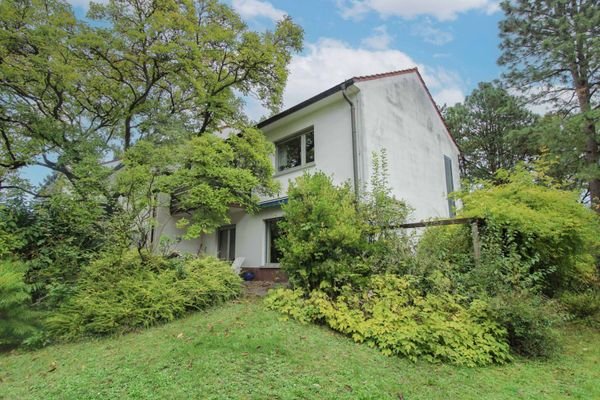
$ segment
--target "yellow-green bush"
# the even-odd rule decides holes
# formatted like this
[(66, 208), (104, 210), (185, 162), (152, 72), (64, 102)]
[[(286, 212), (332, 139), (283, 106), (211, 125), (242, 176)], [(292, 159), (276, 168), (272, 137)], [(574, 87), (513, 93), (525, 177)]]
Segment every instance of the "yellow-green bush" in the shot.
[(268, 307), (281, 312), (302, 322), (322, 322), (335, 330), (350, 336), (355, 342), (363, 342), (380, 349), (384, 354), (405, 356), (412, 360), (444, 361), (460, 365), (473, 366), (507, 362), (510, 358), (510, 351), (506, 338), (506, 330), (490, 318), (487, 303), (477, 300), (466, 306), (462, 305), (460, 297), (447, 294), (422, 294), (415, 286), (411, 277), (400, 277), (393, 275), (378, 275), (370, 278), (367, 286), (359, 291), (346, 288), (335, 299), (316, 289), (306, 296), (301, 290), (276, 289), (265, 301)]
[[(486, 221), (483, 232), (485, 245), (496, 245), (495, 258), (499, 259), (503, 257), (509, 259), (510, 263), (519, 262), (525, 266), (528, 274), (522, 274), (523, 270), (517, 269), (524, 280), (537, 275), (535, 286), (539, 286), (545, 294), (552, 297), (564, 290), (583, 285), (596, 274), (595, 259), (600, 253), (600, 219), (592, 210), (579, 202), (579, 193), (561, 190), (544, 181), (546, 177), (542, 174), (529, 172), (520, 167), (511, 172), (501, 171), (496, 175), (501, 184), (493, 185), (487, 182), (480, 188), (462, 195), (464, 206), (461, 216), (482, 218)], [(515, 280), (515, 276), (508, 271), (503, 276)]]
[(174, 261), (148, 254), (141, 255), (131, 251), (123, 254), (110, 254), (93, 262), (83, 270), (76, 293), (63, 304), (56, 313), (47, 320), (47, 327), (52, 336), (68, 339), (84, 336), (127, 332), (136, 329), (174, 320), (190, 310), (201, 309), (234, 298), (239, 295), (241, 288), (241, 281), (228, 264), (211, 257), (186, 259)]

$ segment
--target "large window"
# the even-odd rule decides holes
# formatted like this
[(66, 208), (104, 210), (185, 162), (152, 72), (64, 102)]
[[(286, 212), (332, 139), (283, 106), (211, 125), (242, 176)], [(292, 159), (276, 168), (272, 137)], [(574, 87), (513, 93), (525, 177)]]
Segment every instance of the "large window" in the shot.
[(235, 259), (235, 238), (236, 232), (235, 225), (230, 225), (218, 229), (218, 257), (223, 260), (232, 261)]
[(267, 245), (266, 252), (266, 261), (267, 265), (272, 264), (279, 264), (282, 255), (280, 250), (277, 245), (276, 240), (281, 236), (281, 232), (278, 226), (278, 222), (284, 218), (276, 218), (274, 219), (270, 219), (265, 221), (266, 225), (266, 241)]
[[(444, 156), (445, 175), (446, 181), (446, 191), (448, 195), (454, 191), (454, 187), (452, 167), (452, 160), (448, 156)], [(455, 207), (456, 207), (454, 199), (448, 196), (448, 200), (449, 216), (451, 218), (455, 216)]]
[(277, 150), (277, 171), (281, 172), (282, 171), (303, 166), (315, 162), (314, 145), (314, 131), (312, 128), (288, 139), (286, 139), (276, 144)]

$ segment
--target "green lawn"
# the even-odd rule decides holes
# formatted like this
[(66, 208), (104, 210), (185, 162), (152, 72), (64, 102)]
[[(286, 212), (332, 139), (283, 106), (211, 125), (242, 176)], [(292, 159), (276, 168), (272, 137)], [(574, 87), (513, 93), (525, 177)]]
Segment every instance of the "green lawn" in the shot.
[(268, 311), (257, 301), (244, 300), (189, 317), (174, 323), (121, 337), (52, 347), (29, 353), (0, 355), (0, 399), (113, 399), (122, 398), (155, 399), (476, 399), (600, 399), (600, 332), (580, 327), (563, 330), (565, 347), (561, 355), (549, 362), (518, 361), (506, 366), (470, 369), (424, 363), (412, 363), (403, 359), (383, 356), (376, 350), (355, 343), (324, 328), (301, 325), (292, 321), (282, 322), (276, 313)]

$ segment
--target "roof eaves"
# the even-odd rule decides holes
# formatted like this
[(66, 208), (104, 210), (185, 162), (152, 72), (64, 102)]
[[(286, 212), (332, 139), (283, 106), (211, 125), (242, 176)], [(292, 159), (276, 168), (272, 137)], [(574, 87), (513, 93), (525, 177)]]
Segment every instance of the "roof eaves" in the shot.
[(360, 76), (352, 78), (354, 81), (359, 82), (379, 79), (391, 77), (411, 73), (418, 72), (417, 66), (413, 68), (406, 69), (371, 75)]
[(336, 93), (353, 84), (354, 82), (354, 78), (351, 78), (324, 91), (296, 105), (260, 122), (255, 126), (258, 128), (262, 128), (283, 118), (311, 105)]

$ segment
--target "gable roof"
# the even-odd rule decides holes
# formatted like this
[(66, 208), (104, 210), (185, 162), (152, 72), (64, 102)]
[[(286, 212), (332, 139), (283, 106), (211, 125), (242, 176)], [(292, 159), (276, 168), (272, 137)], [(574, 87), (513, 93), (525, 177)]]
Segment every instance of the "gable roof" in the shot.
[(315, 103), (347, 88), (355, 83), (397, 76), (406, 74), (415, 73), (424, 88), (448, 135), (459, 151), (461, 151), (456, 141), (452, 135), (437, 105), (434, 100), (421, 75), (417, 67), (400, 70), (377, 74), (353, 77), (322, 92), (298, 104), (260, 122), (255, 126), (262, 128), (269, 125), (290, 115)]

